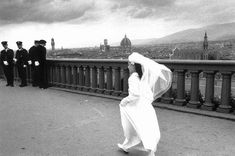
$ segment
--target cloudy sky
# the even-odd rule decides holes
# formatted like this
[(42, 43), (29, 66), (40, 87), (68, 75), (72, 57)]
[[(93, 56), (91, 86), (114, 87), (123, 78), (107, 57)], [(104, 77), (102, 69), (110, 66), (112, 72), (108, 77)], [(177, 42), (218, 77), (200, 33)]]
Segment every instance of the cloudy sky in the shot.
[(99, 45), (106, 37), (110, 43), (119, 41), (123, 38), (125, 34), (131, 39), (158, 38), (182, 30), (190, 28), (195, 28), (208, 25), (222, 23), (235, 22), (235, 0), (148, 0), (0, 0), (0, 40), (7, 40), (11, 49), (16, 49), (15, 41), (19, 40), (23, 41), (25, 48), (29, 48), (33, 43), (34, 39), (44, 39), (48, 41), (47, 48), (50, 48), (50, 39), (53, 37), (56, 43), (56, 48), (67, 48)]

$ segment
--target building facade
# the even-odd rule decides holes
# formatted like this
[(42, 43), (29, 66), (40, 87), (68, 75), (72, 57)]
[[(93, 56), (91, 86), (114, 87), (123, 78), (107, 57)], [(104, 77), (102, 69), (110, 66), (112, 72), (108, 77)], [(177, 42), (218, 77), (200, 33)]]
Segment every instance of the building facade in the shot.
[(202, 47), (202, 49), (198, 48), (190, 48), (182, 49), (176, 48), (172, 50), (172, 54), (170, 54), (170, 59), (183, 59), (200, 60), (208, 60), (209, 51), (208, 48), (209, 44), (208, 43), (208, 39), (207, 34), (205, 31), (204, 39)]
[(121, 40), (120, 45), (121, 46), (112, 46), (108, 45), (108, 40), (106, 39), (104, 39), (104, 44), (100, 44), (100, 52), (106, 52), (115, 51), (125, 53), (131, 53), (132, 49), (132, 45), (130, 39), (125, 35), (123, 39)]

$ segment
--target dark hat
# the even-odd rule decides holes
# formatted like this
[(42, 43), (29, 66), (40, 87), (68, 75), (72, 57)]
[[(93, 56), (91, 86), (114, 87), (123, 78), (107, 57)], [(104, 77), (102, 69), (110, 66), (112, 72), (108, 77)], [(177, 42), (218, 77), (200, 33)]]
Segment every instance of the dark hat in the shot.
[(21, 41), (17, 41), (16, 44), (18, 45), (22, 45), (22, 42)]
[(1, 44), (3, 45), (7, 45), (7, 41), (2, 41)]
[(40, 44), (45, 44), (48, 43), (44, 40), (40, 40)]
[(35, 40), (34, 42), (35, 44), (39, 44), (41, 42), (39, 40)]

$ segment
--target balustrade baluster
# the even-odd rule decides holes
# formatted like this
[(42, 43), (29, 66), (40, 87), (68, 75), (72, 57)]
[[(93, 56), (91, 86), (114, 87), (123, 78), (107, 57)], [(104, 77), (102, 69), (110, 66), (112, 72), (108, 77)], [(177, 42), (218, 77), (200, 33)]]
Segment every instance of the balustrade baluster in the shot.
[(67, 88), (67, 80), (68, 82), (67, 75), (67, 70), (68, 72), (67, 68), (68, 69), (67, 67), (69, 66), (65, 65), (64, 64), (63, 70), (64, 68), (64, 88)]
[(58, 75), (59, 75), (58, 72), (58, 66), (55, 64), (54, 76), (53, 81), (54, 81), (53, 85), (56, 86), (58, 85), (58, 78), (59, 80)]
[(167, 92), (161, 97), (161, 102), (168, 104), (171, 104), (173, 102), (172, 93), (172, 85)]
[(186, 104), (185, 95), (185, 70), (176, 70), (177, 74), (177, 98), (175, 99), (175, 103), (173, 104), (178, 105), (180, 105), (181, 106)]
[(96, 92), (97, 88), (97, 67), (95, 66), (93, 66), (92, 71), (92, 86), (91, 90), (92, 92)]
[(112, 77), (113, 79), (112, 74), (112, 68), (110, 67), (108, 67), (107, 70), (106, 74), (107, 72), (107, 80), (106, 84), (107, 82), (107, 87), (105, 91), (105, 94), (110, 95), (112, 92), (113, 86)]
[(77, 66), (74, 66), (73, 69), (73, 89), (77, 89), (78, 81), (78, 77)]
[(57, 65), (53, 64), (52, 69), (52, 86), (56, 86), (56, 78), (57, 80), (56, 75), (56, 66)]
[(60, 71), (61, 73), (60, 67), (61, 69), (60, 65), (57, 65), (56, 68), (56, 86), (59, 87), (61, 83), (61, 76)]
[(66, 68), (66, 88), (71, 88), (71, 77), (72, 73), (71, 75), (72, 71), (70, 70), (72, 70), (70, 65), (69, 64)]
[(204, 71), (204, 72), (206, 75), (206, 83), (205, 98), (205, 103), (203, 104), (201, 108), (204, 110), (214, 110), (215, 106), (216, 105), (212, 103), (212, 101), (214, 97), (214, 86), (215, 72), (213, 71)]
[(199, 91), (200, 93), (199, 86), (199, 73), (201, 72), (197, 71), (191, 71), (191, 94), (189, 103), (186, 105), (189, 107), (194, 108), (198, 108), (202, 105), (201, 104), (199, 100)]
[(63, 88), (66, 88), (66, 81), (67, 83), (66, 76), (66, 65), (63, 65), (62, 68), (62, 84)]
[(56, 73), (55, 69), (56, 71), (56, 66), (54, 65), (51, 66), (52, 70), (52, 75), (51, 82), (52, 82), (51, 86), (54, 86), (56, 81)]
[(60, 67), (60, 87), (65, 87), (63, 86), (64, 84), (64, 76), (63, 71), (64, 73), (64, 69), (63, 65), (61, 66)]
[(90, 77), (90, 67), (87, 65), (85, 69), (85, 84), (84, 91), (89, 91), (91, 87), (90, 80), (91, 80)]
[(120, 87), (121, 88), (120, 86), (121, 82), (120, 73), (120, 69), (121, 68), (117, 67), (115, 68), (114, 69), (115, 73), (114, 82), (114, 88), (115, 90), (112, 94), (112, 95), (117, 96), (119, 96), (121, 93)]
[(99, 88), (97, 90), (98, 93), (103, 93), (104, 91), (104, 68), (103, 67), (99, 67)]
[(79, 69), (79, 84), (78, 88), (79, 90), (83, 90), (84, 84), (84, 70), (83, 66), (80, 66)]
[(121, 96), (124, 97), (128, 95), (128, 84), (129, 72), (128, 68), (124, 68), (126, 69), (123, 69), (123, 90)]
[(230, 72), (221, 72), (222, 76), (222, 82), (221, 99), (221, 103), (217, 109), (218, 112), (226, 113), (230, 112), (232, 108), (231, 103), (231, 77), (232, 73)]

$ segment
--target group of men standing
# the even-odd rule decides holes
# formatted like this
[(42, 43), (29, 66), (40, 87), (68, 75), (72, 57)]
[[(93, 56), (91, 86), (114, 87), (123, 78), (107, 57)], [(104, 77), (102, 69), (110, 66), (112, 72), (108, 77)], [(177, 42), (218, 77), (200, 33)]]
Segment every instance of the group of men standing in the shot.
[(7, 41), (2, 41), (1, 43), (4, 48), (1, 52), (0, 59), (7, 82), (6, 86), (9, 86), (14, 87), (14, 64), (16, 65), (21, 82), (20, 87), (24, 87), (27, 86), (27, 67), (31, 65), (31, 68), (32, 86), (37, 87), (39, 87), (45, 89), (48, 87), (47, 81), (46, 68), (46, 41), (44, 40), (35, 40), (34, 45), (29, 49), (29, 53), (26, 49), (23, 48), (23, 44), (20, 40), (16, 42), (18, 49), (14, 56), (14, 52), (13, 50), (8, 48), (8, 44)]

